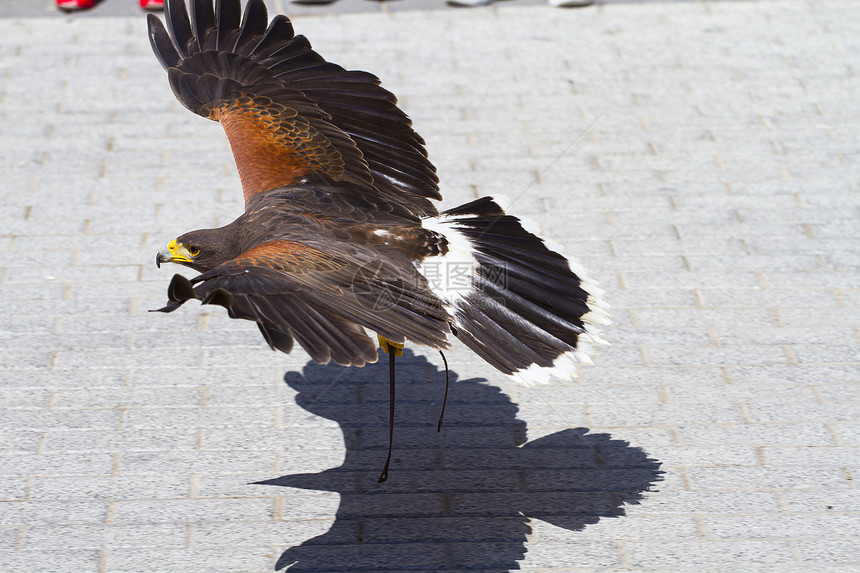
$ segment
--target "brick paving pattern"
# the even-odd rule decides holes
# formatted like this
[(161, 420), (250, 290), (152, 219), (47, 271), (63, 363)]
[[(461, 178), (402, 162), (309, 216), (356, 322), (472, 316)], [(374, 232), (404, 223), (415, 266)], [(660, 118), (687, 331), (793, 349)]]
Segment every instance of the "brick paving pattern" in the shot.
[(290, 571), (585, 571), (798, 572), (860, 571), (860, 271), (860, 23), (854, 0), (762, 0), (755, 2), (610, 3), (576, 11), (505, 3), (489, 9), (354, 13), (296, 18), (295, 25), (329, 60), (374, 72), (402, 99), (439, 170), (447, 207), (493, 192), (515, 199), (511, 211), (531, 219), (594, 272), (613, 307), (607, 346), (574, 383), (517, 387), (458, 345), (448, 356), (455, 382), (441, 435), (434, 431), (445, 380), (438, 355), (413, 347), (402, 362), (395, 459), (388, 484), (374, 484), (386, 453), (387, 387), (385, 365), (350, 370), (312, 365), (300, 349), (289, 356), (269, 352), (252, 323), (229, 320), (220, 308), (188, 306), (168, 316), (146, 312), (163, 304), (172, 269), (154, 268), (157, 247), (187, 230), (227, 223), (243, 209), (238, 178), (221, 128), (180, 108), (149, 48), (142, 17), (0, 17), (0, 571), (261, 573), (294, 564)]

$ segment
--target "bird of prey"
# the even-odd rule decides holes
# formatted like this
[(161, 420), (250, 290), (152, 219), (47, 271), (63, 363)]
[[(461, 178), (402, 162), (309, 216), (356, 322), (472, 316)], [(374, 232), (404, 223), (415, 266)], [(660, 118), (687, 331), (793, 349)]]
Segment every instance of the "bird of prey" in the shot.
[(245, 200), (245, 212), (224, 227), (187, 232), (160, 249), (155, 261), (179, 263), (202, 273), (190, 280), (175, 274), (168, 288), (168, 304), (159, 310), (170, 313), (190, 299), (225, 307), (230, 317), (254, 321), (271, 348), (289, 353), (296, 341), (315, 362), (360, 366), (378, 360), (377, 345), (367, 331), (376, 333), (381, 348), (390, 355), (393, 422), (394, 358), (406, 342), (444, 351), (455, 337), (501, 372), (528, 384), (546, 381), (550, 375), (570, 377), (600, 339), (597, 326), (609, 322), (599, 291), (582, 270), (505, 212), (502, 199), (486, 197), (440, 212), (433, 202), (440, 200), (439, 182), (422, 140), (391, 93), (370, 73), (345, 69), (320, 57), (282, 14), (269, 21), (264, 0), (249, 0), (243, 9), (237, 0), (189, 0), (167, 0), (164, 26), (156, 16), (148, 15), (149, 39), (178, 100), (195, 114), (221, 122), (233, 152)]

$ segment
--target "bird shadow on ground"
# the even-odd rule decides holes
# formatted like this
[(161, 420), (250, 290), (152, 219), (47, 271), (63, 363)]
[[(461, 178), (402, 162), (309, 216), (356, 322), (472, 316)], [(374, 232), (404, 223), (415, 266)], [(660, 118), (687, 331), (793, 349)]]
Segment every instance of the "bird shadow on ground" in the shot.
[(575, 532), (604, 518), (623, 517), (625, 504), (636, 504), (661, 477), (660, 463), (627, 442), (583, 428), (569, 429), (526, 443), (526, 423), (516, 418), (518, 408), (498, 389), (477, 378), (462, 380), (451, 370), (451, 388), (441, 434), (435, 432), (444, 391), (444, 374), (424, 358), (407, 350), (397, 361), (397, 393), (393, 459), (387, 483), (376, 482), (388, 451), (388, 375), (386, 361), (344, 373), (342, 367), (307, 364), (302, 373), (288, 372), (284, 381), (298, 392), (297, 403), (309, 412), (338, 422), (345, 437), (346, 453), (342, 466), (313, 474), (293, 474), (257, 483), (340, 493), (341, 500), (334, 523), (328, 532), (285, 551), (276, 564), (276, 570), (328, 572), (361, 571), (443, 571), (464, 570), (496, 573), (519, 569), (517, 561), (524, 558), (530, 518), (536, 518)]

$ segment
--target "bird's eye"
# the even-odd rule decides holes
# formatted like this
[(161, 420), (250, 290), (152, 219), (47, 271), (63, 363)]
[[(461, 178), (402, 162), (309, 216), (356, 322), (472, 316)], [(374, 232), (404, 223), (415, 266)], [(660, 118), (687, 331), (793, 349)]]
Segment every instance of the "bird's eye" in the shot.
[(191, 256), (198, 256), (200, 253), (200, 249), (196, 247), (189, 247), (188, 251)]

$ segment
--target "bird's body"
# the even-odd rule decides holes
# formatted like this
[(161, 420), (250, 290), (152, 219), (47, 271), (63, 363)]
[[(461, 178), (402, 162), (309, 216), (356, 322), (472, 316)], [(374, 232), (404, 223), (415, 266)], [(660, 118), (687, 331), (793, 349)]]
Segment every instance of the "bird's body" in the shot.
[[(203, 273), (189, 281), (177, 274), (170, 285), (168, 312), (192, 298), (226, 307), (232, 317), (255, 321), (271, 347), (288, 353), (297, 341), (316, 362), (360, 366), (377, 360), (377, 346), (366, 330), (375, 331), (382, 340), (445, 349), (454, 336), (502, 372), (529, 383), (546, 380), (549, 375), (571, 376), (594, 342), (601, 342), (594, 325), (607, 322), (598, 291), (581, 270), (522, 226), (520, 220), (505, 213), (498, 199), (485, 198), (439, 213), (431, 201), (440, 199), (437, 177), (419, 135), (377, 78), (367, 73), (348, 71), (321, 58), (281, 15), (269, 23), (262, 0), (249, 0), (242, 17), (239, 0), (192, 0), (190, 18), (183, 0), (167, 1), (167, 30), (155, 16), (149, 19), (151, 42), (178, 99), (195, 113), (222, 123), (234, 153), (245, 197), (245, 212), (223, 228), (186, 232), (160, 251), (157, 262), (178, 262)], [(466, 280), (451, 286), (455, 265)]]

